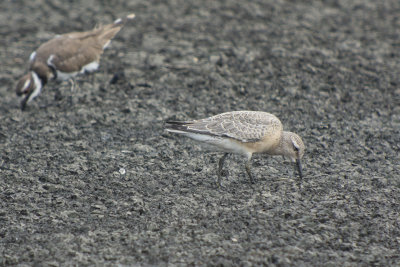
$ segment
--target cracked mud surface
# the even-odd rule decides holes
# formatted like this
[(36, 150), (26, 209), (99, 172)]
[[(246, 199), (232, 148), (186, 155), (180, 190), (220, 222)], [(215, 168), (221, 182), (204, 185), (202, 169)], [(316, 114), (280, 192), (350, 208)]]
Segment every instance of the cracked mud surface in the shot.
[[(234, 265), (319, 266), (323, 264), (357, 266), (387, 266), (400, 264), (400, 144), (400, 20), (400, 3), (394, 0), (374, 1), (188, 1), (68, 1), (5, 1), (0, 4), (0, 60), (0, 252), (0, 266), (111, 265)], [(291, 162), (280, 157), (254, 156), (251, 170), (258, 180), (252, 189), (245, 174), (244, 159), (237, 155), (227, 158), (223, 189), (216, 189), (215, 182), (219, 153), (206, 153), (198, 143), (163, 131), (163, 122), (168, 119), (184, 120), (201, 118), (232, 110), (262, 110), (278, 115), (286, 129), (301, 135), (307, 147), (303, 165), (304, 179), (300, 186)], [(19, 109), (19, 100), (13, 92), (17, 80), (25, 71), (29, 54), (43, 42), (59, 33), (87, 30), (99, 23), (107, 23), (132, 12), (138, 15), (117, 36), (103, 55), (100, 68), (96, 73), (78, 78), (79, 89), (71, 93), (68, 83), (49, 83), (38, 98), (23, 113)]]

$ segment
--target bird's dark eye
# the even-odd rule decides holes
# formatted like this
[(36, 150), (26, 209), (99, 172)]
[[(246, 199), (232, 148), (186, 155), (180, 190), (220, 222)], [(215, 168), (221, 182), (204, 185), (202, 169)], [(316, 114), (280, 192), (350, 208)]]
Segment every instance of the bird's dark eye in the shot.
[(299, 152), (299, 147), (298, 147), (294, 145), (294, 147), (293, 145), (294, 151)]

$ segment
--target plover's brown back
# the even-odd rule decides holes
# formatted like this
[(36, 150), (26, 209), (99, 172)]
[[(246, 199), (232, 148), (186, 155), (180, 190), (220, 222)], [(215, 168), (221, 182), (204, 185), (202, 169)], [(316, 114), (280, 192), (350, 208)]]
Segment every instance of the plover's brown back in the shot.
[[(134, 14), (132, 14), (123, 19), (118, 19), (110, 24), (99, 26), (90, 31), (82, 32), (73, 32), (60, 35), (44, 43), (36, 50), (31, 58), (30, 70), (34, 70), (38, 68), (40, 64), (48, 66), (59, 72), (65, 73), (69, 73), (73, 76), (80, 72), (85, 71), (83, 68), (89, 64), (94, 62), (98, 63), (100, 59), (101, 55), (110, 42), (121, 29), (127, 20), (134, 18)], [(93, 71), (99, 66), (97, 64), (95, 68), (93, 64), (92, 69), (87, 71)]]
[(41, 90), (50, 79), (67, 80), (72, 78), (80, 73), (91, 72), (96, 70), (99, 66), (99, 61), (104, 49), (107, 47), (111, 40), (120, 30), (127, 21), (134, 18), (135, 14), (131, 14), (122, 19), (118, 19), (112, 23), (107, 25), (97, 27), (92, 30), (84, 32), (73, 32), (60, 35), (44, 43), (35, 51), (31, 54), (29, 62), (29, 73), (21, 78), (17, 84), (16, 91), (17, 95), (22, 96), (21, 108), (24, 109), (27, 103), (39, 95)]

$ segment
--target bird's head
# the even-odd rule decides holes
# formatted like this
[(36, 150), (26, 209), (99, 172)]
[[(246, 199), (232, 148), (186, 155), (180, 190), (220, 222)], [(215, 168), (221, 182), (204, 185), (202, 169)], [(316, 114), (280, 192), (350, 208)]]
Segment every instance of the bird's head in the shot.
[(296, 163), (300, 178), (302, 178), (302, 171), (301, 160), (304, 154), (305, 150), (305, 146), (300, 136), (294, 133), (290, 132), (284, 132), (283, 135), (282, 146), (283, 144), (283, 155), (286, 156), (290, 157), (292, 161)]
[(23, 98), (21, 102), (21, 109), (24, 110), (26, 106), (26, 104), (39, 95), (41, 91), (42, 87), (42, 83), (40, 79), (36, 73), (32, 71), (31, 71), (22, 77), (21, 77), (17, 84), (16, 89), (16, 93), (17, 95), (22, 97)]

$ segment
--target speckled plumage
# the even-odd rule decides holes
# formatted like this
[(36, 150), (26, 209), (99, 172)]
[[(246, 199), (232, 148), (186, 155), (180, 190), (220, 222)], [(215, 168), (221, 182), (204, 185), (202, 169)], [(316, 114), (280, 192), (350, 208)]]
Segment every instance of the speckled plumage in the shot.
[[(252, 182), (253, 180), (250, 170), (249, 163), (253, 153), (265, 153), (271, 155), (278, 155), (287, 156), (297, 163), (300, 177), (302, 177), (302, 173), (300, 161), (304, 153), (305, 148), (302, 139), (295, 133), (283, 131), (283, 126), (279, 119), (274, 115), (266, 112), (254, 111), (234, 111), (220, 114), (208, 118), (191, 121), (167, 121), (166, 126), (167, 131), (178, 133), (213, 146), (219, 150), (228, 153), (237, 153), (247, 156), (246, 170)], [(224, 155), (219, 162), (218, 180), (220, 183), (221, 177), (221, 171), (226, 155)]]
[(186, 130), (200, 133), (232, 138), (242, 142), (256, 142), (261, 140), (264, 136), (272, 134), (276, 132), (281, 132), (283, 128), (279, 119), (275, 116), (266, 112), (248, 111), (236, 111), (234, 112), (230, 112), (224, 113), (207, 118), (193, 121), (186, 123)]

